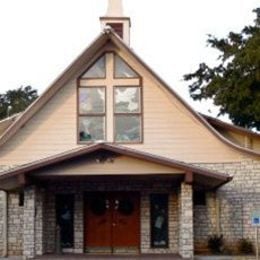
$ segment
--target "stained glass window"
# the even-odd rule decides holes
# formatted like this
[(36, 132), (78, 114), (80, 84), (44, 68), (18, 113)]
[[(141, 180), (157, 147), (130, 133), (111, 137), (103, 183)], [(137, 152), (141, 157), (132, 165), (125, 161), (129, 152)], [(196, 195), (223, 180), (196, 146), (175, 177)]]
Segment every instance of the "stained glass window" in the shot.
[(167, 248), (168, 246), (168, 195), (166, 194), (152, 194), (150, 198), (151, 221), (151, 246), (154, 248)]

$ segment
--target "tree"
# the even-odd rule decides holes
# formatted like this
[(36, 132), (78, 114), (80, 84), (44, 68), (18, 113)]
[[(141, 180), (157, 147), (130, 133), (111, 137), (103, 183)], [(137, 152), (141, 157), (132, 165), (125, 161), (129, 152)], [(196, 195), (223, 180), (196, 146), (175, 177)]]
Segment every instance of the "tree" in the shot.
[(260, 7), (252, 11), (256, 13), (256, 18), (252, 26), (245, 26), (240, 33), (230, 32), (226, 38), (220, 39), (210, 35), (207, 41), (208, 45), (221, 53), (218, 59), (218, 66), (211, 67), (204, 63), (200, 64), (198, 70), (193, 73), (184, 75), (184, 80), (191, 81), (189, 88), (191, 97), (195, 100), (199, 100), (212, 98), (215, 105), (220, 107), (219, 115), (228, 114), (233, 123), (237, 125), (249, 128), (255, 128), (260, 131)]
[(9, 90), (5, 93), (4, 94), (0, 94), (0, 119), (7, 117), (25, 110), (38, 96), (37, 90), (33, 89), (32, 88), (31, 86), (27, 86), (25, 87), (21, 87), (17, 89), (13, 90)]

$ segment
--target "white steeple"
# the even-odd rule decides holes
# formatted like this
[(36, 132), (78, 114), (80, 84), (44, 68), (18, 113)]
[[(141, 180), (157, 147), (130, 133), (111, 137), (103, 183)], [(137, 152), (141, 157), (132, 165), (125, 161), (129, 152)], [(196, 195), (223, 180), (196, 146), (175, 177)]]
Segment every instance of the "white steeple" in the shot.
[(108, 5), (107, 12), (106, 16), (109, 17), (123, 17), (123, 11), (122, 0), (108, 0)]
[(130, 42), (130, 28), (131, 24), (130, 22), (130, 18), (123, 15), (123, 9), (122, 0), (108, 0), (108, 6), (106, 15), (104, 17), (100, 17), (101, 25), (103, 30), (106, 26), (110, 26), (119, 37), (121, 37), (129, 46)]

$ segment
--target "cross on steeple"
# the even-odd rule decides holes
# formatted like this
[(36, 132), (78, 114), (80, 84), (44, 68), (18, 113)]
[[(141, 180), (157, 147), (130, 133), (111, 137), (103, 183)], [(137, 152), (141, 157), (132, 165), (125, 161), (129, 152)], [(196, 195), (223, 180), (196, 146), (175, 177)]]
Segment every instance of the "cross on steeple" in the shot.
[(130, 22), (130, 18), (123, 15), (123, 9), (122, 0), (108, 0), (108, 5), (107, 12), (105, 16), (100, 18), (102, 29), (107, 26), (110, 26), (129, 46), (130, 42), (130, 28), (131, 24)]

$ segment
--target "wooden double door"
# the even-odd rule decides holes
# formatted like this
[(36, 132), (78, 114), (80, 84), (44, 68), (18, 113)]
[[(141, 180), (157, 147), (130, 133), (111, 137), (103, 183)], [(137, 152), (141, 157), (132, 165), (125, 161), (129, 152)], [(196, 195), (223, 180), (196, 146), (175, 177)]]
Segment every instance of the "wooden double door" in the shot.
[(135, 253), (139, 252), (140, 238), (140, 209), (139, 194), (132, 192), (98, 192), (96, 193), (89, 193), (85, 194), (85, 251), (91, 253)]

